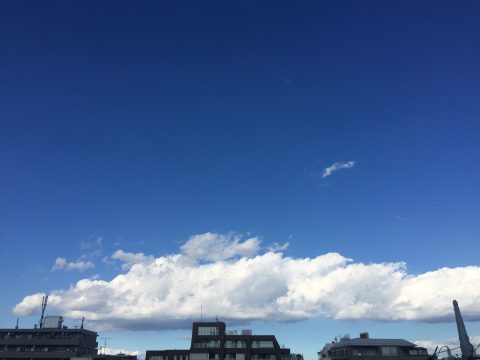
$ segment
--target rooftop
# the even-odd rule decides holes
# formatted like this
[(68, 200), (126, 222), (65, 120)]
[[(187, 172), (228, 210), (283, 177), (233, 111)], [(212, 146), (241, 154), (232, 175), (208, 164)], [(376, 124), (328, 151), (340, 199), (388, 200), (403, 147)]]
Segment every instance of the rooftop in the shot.
[(342, 347), (347, 346), (391, 346), (408, 347), (412, 347), (416, 346), (415, 344), (403, 339), (386, 339), (364, 338), (356, 338), (352, 339), (343, 339), (339, 342), (333, 343), (331, 347), (332, 348)]

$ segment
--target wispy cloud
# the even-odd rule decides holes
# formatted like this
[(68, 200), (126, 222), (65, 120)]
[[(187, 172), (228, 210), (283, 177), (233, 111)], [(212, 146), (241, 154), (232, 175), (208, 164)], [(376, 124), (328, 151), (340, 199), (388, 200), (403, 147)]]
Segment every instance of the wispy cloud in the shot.
[(54, 271), (61, 270), (65, 270), (69, 271), (74, 270), (83, 271), (89, 269), (94, 268), (94, 266), (93, 262), (89, 261), (78, 260), (74, 262), (67, 262), (66, 258), (61, 257), (57, 257), (53, 266), (51, 270)]
[(123, 270), (127, 270), (129, 269), (134, 265), (140, 263), (144, 263), (148, 261), (153, 261), (155, 258), (152, 256), (146, 256), (142, 253), (129, 253), (124, 251), (120, 249), (116, 251), (112, 254), (111, 259), (116, 260), (122, 262), (122, 266), (121, 266)]
[(102, 252), (103, 246), (103, 237), (101, 236), (96, 232), (90, 236), (91, 240), (92, 241), (82, 241), (80, 244), (80, 249), (85, 253), (79, 257), (83, 260), (89, 259), (92, 259), (101, 256), (103, 251)]
[(322, 176), (322, 178), (325, 178), (340, 170), (345, 169), (353, 168), (355, 164), (355, 161), (350, 161), (346, 162), (336, 162), (330, 166), (323, 169)]
[[(408, 273), (405, 263), (399, 262), (361, 263), (335, 253), (329, 253), (310, 258), (292, 258), (275, 251), (262, 252), (259, 239), (255, 237), (244, 240), (242, 236), (233, 234), (206, 233), (192, 236), (182, 245), (177, 253), (157, 257), (149, 255), (116, 251), (112, 258), (125, 264), (122, 272), (110, 280), (86, 278), (67, 288), (50, 292), (51, 305), (67, 317), (76, 318), (83, 316), (96, 324), (97, 328), (138, 330), (183, 328), (192, 326), (190, 321), (197, 317), (201, 306), (228, 321), (239, 322), (262, 320), (291, 321), (319, 317), (338, 319), (356, 319), (386, 321), (421, 321), (425, 322), (454, 321), (451, 299), (459, 299), (464, 320), (480, 321), (480, 300), (477, 289), (480, 282), (480, 266), (446, 267), (419, 274)], [(28, 295), (14, 307), (14, 313), (21, 317), (37, 312), (43, 294)], [(63, 257), (56, 260), (56, 267), (63, 269), (79, 269), (94, 265), (69, 263)]]
[(277, 242), (275, 242), (269, 246), (267, 247), (268, 251), (275, 252), (279, 252), (287, 249), (289, 246), (290, 245), (289, 242), (284, 242), (286, 243), (281, 244)]
[(222, 234), (207, 232), (208, 233), (191, 236), (187, 242), (181, 246), (182, 252), (188, 257), (195, 260), (217, 261), (229, 259), (235, 257), (249, 257), (256, 254), (259, 250), (260, 246), (260, 240), (256, 237), (252, 237), (242, 241), (242, 236), (235, 234)]

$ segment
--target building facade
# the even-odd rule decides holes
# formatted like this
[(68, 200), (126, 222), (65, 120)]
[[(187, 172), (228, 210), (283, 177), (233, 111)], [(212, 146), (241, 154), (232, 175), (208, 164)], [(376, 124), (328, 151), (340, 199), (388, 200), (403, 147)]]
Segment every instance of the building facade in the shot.
[(368, 333), (362, 333), (359, 338), (351, 339), (347, 336), (331, 343), (327, 343), (324, 347), (318, 354), (318, 360), (378, 360), (383, 357), (389, 360), (428, 360), (429, 357), (426, 348), (416, 346), (415, 344), (403, 339), (378, 339), (370, 338)]
[(52, 316), (43, 318), (40, 328), (36, 326), (32, 329), (19, 329), (18, 326), (13, 329), (0, 329), (0, 360), (11, 360), (18, 359), (41, 360), (49, 359), (56, 360), (136, 360), (137, 356), (121, 354), (115, 355), (102, 355), (98, 353), (97, 332), (81, 328), (70, 329), (63, 325), (63, 318), (60, 316)]
[(194, 322), (192, 328), (191, 347), (187, 350), (148, 350), (146, 353), (146, 360), (291, 360), (290, 349), (280, 347), (274, 335), (253, 335), (251, 330), (242, 330), (240, 334), (235, 331), (226, 331), (226, 326), (224, 322)]
[(35, 328), (33, 329), (0, 329), (0, 360), (19, 359), (60, 359), (69, 360), (73, 357), (85, 357), (97, 355), (97, 332), (82, 329), (52, 328)]

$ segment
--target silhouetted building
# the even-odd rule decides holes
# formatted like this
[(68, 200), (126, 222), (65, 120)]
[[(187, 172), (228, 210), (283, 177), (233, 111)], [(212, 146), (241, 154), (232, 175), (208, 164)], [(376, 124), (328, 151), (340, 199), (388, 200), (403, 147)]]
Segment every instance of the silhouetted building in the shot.
[(137, 360), (137, 356), (135, 355), (128, 355), (120, 353), (119, 354), (113, 355), (95, 355), (92, 357), (87, 357), (73, 358), (70, 360)]
[(403, 339), (380, 339), (370, 338), (368, 333), (361, 333), (359, 338), (350, 339), (347, 335), (338, 341), (327, 343), (324, 347), (318, 354), (318, 360), (379, 360), (382, 356), (389, 360), (428, 360), (428, 354), (425, 348), (416, 346), (415, 344)]
[[(285, 348), (281, 348), (274, 335), (253, 335), (251, 330), (242, 330), (240, 334), (235, 331), (226, 331), (226, 326), (224, 322), (193, 322), (192, 332), (191, 345), (190, 350), (148, 350), (146, 353), (146, 360), (292, 360), (292, 356), (289, 349)], [(294, 360), (303, 360), (301, 357), (296, 355)]]
[(62, 359), (69, 360), (73, 357), (84, 357), (97, 355), (97, 332), (82, 329), (54, 328), (43, 327), (34, 329), (0, 329), (0, 360), (15, 359)]
[(63, 325), (63, 318), (60, 316), (51, 316), (42, 319), (41, 328), (36, 326), (32, 329), (20, 329), (17, 327), (13, 329), (0, 329), (0, 360), (26, 359), (33, 360), (43, 360), (47, 359), (64, 360), (136, 360), (137, 356), (121, 354), (115, 355), (105, 355), (97, 354), (97, 333), (92, 331), (81, 328), (70, 329)]

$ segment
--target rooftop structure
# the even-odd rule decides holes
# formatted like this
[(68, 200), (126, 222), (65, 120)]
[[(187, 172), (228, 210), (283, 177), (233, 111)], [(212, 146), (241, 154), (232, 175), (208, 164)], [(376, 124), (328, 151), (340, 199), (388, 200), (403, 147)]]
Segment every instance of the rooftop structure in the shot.
[(48, 294), (42, 297), (41, 315), (39, 322), (35, 325), (33, 329), (18, 329), (18, 319), (14, 329), (0, 329), (0, 360), (22, 359), (37, 360), (45, 359), (72, 360), (136, 360), (137, 356), (121, 354), (115, 355), (98, 355), (97, 332), (84, 329), (84, 317), (79, 328), (70, 329), (63, 325), (63, 316), (44, 316), (48, 301)]
[[(184, 350), (148, 350), (146, 353), (146, 360), (292, 360), (292, 356), (289, 349), (281, 348), (274, 335), (253, 335), (251, 330), (242, 330), (240, 334), (235, 331), (226, 331), (226, 324), (223, 322), (194, 322), (192, 328), (192, 336), (190, 349)], [(301, 360), (301, 356), (294, 359)]]
[(73, 357), (92, 356), (97, 354), (96, 332), (83, 329), (69, 329), (65, 327), (56, 328), (41, 327), (43, 328), (25, 329), (0, 329), (0, 360), (15, 359), (70, 359)]
[(425, 348), (416, 346), (415, 344), (403, 339), (388, 339), (370, 338), (368, 333), (362, 333), (359, 338), (352, 339), (348, 336), (343, 337), (338, 341), (327, 343), (324, 347), (318, 354), (318, 360), (357, 360), (360, 358), (364, 360), (377, 360), (381, 357), (388, 356), (388, 360), (428, 360), (428, 354)]

